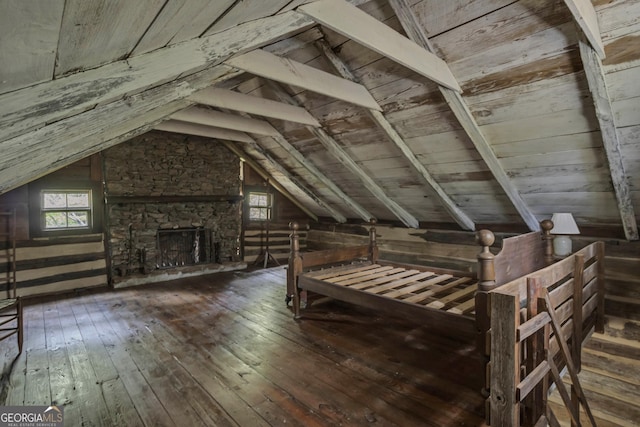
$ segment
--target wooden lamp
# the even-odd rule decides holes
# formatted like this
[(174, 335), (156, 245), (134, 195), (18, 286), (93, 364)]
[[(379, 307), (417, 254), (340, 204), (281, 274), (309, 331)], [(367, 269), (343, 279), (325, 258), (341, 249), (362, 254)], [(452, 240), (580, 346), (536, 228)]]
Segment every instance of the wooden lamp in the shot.
[(556, 256), (564, 257), (568, 255), (572, 252), (572, 242), (570, 236), (580, 234), (578, 227), (571, 213), (554, 213), (551, 219), (554, 225), (554, 226), (549, 233), (556, 235), (553, 242), (554, 252)]

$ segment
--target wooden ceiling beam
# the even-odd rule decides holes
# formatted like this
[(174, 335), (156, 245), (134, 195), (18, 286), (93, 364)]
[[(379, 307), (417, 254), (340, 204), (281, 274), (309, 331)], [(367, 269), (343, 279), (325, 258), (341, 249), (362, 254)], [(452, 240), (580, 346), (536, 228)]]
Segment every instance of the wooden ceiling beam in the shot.
[(166, 120), (156, 125), (153, 129), (169, 132), (200, 136), (224, 140), (239, 142), (244, 142), (248, 143), (253, 141), (251, 137), (243, 132), (235, 130), (221, 128), (203, 124), (193, 123), (177, 120)]
[[(307, 128), (322, 144), (327, 150), (333, 156), (356, 176), (359, 178), (365, 188), (381, 202), (399, 219), (408, 227), (413, 228), (419, 228), (419, 223), (417, 219), (396, 202), (390, 198), (380, 186), (355, 162), (333, 138), (321, 128), (316, 128), (308, 125)], [(291, 96), (278, 84), (272, 81), (267, 81), (281, 101), (286, 102), (292, 105), (298, 105), (297, 101)]]
[(311, 17), (319, 23), (408, 68), (439, 84), (457, 92), (461, 92), (460, 86), (446, 63), (441, 59), (432, 53), (424, 50), (420, 46), (358, 8), (342, 0), (322, 0), (300, 6), (297, 10)]
[(381, 108), (367, 90), (363, 86), (323, 71), (289, 59), (280, 57), (261, 49), (257, 49), (248, 53), (226, 60), (226, 64), (261, 77), (312, 91), (323, 95), (368, 108), (381, 110)]
[(579, 39), (579, 47), (585, 73), (594, 104), (611, 176), (612, 182), (625, 235), (628, 240), (639, 240), (638, 228), (627, 174), (625, 168), (618, 132), (615, 122), (615, 117), (608, 91), (602, 62), (596, 51), (582, 35)]
[[(461, 209), (455, 203), (435, 180), (422, 163), (418, 160), (416, 156), (409, 146), (386, 118), (383, 113), (376, 110), (368, 109), (369, 114), (372, 119), (383, 131), (387, 135), (388, 139), (394, 143), (413, 167), (433, 190), (437, 198), (443, 206), (461, 227), (465, 230), (475, 231), (475, 222)], [(359, 83), (355, 76), (348, 67), (334, 51), (325, 39), (320, 39), (315, 43), (318, 48), (343, 78)]]
[[(12, 92), (0, 95), (0, 142), (71, 116), (87, 111), (98, 105), (116, 101), (219, 64), (233, 55), (249, 51), (278, 40), (313, 25), (314, 21), (308, 17), (295, 11), (252, 21), (206, 37), (198, 38), (88, 70)], [(184, 92), (184, 97), (192, 94)]]
[[(440, 91), (487, 166), (525, 223), (531, 231), (540, 231), (540, 226), (538, 220), (506, 173), (481, 130), (461, 94), (444, 86), (439, 86)], [(435, 51), (406, 0), (388, 0), (408, 36), (424, 49), (430, 52)]]
[(266, 121), (245, 117), (239, 115), (226, 113), (202, 107), (193, 106), (173, 114), (171, 118), (186, 122), (195, 123), (254, 134), (271, 136), (275, 136), (279, 134), (277, 130)]
[(606, 57), (604, 46), (601, 37), (597, 18), (597, 14), (591, 0), (563, 0), (571, 12), (577, 24), (582, 31), (588, 41), (601, 60)]
[(232, 110), (244, 112), (255, 115), (299, 123), (317, 127), (321, 125), (307, 110), (279, 102), (259, 97), (253, 96), (230, 90), (212, 87), (209, 87), (190, 96), (189, 100), (199, 104)]
[(224, 65), (219, 65), (191, 75), (111, 103), (100, 105), (81, 114), (75, 115), (7, 140), (0, 142), (0, 194), (27, 183), (60, 168), (141, 134), (151, 129), (161, 121), (178, 111), (187, 107), (192, 103), (185, 98), (193, 92), (209, 85), (238, 75), (238, 71)]

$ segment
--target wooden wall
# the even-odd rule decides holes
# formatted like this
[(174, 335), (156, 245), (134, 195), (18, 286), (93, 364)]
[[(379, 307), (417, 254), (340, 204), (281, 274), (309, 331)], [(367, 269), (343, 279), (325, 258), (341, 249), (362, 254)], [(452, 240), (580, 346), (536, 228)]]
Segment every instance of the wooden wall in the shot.
[[(76, 184), (97, 188), (101, 193), (101, 158), (97, 155), (82, 160), (33, 182), (0, 196), (0, 209), (5, 210), (15, 208), (17, 213), (16, 249), (18, 295), (23, 296), (63, 292), (75, 289), (107, 285), (107, 280), (104, 235), (101, 231), (89, 234), (46, 237), (38, 236), (34, 229), (33, 217), (38, 218), (33, 199), (38, 197), (39, 188), (63, 182), (70, 185)], [(103, 205), (94, 205), (95, 218), (99, 221), (102, 216)], [(7, 271), (7, 264), (0, 264), (0, 275)], [(3, 251), (7, 242), (0, 242)]]

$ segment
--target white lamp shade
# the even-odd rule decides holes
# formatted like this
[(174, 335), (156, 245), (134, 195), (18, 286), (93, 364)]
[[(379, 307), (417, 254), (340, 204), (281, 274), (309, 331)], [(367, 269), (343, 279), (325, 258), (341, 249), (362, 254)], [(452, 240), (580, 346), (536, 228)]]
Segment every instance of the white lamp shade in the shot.
[(569, 235), (572, 234), (580, 234), (578, 227), (571, 213), (554, 213), (551, 219), (554, 225), (554, 226), (550, 231), (551, 234)]

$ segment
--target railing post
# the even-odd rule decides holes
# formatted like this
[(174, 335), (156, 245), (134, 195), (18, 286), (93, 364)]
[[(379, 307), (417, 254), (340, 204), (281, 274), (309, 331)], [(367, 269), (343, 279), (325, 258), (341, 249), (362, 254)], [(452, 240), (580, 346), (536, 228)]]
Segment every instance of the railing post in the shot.
[(598, 262), (597, 273), (597, 284), (598, 302), (597, 315), (595, 329), (597, 333), (604, 333), (605, 315), (605, 305), (604, 307), (605, 299), (605, 246), (604, 242), (596, 242), (597, 262)]
[(489, 313), (490, 313), (488, 292), (496, 287), (494, 261), (495, 255), (491, 253), (489, 248), (495, 241), (495, 236), (490, 230), (479, 230), (476, 234), (476, 241), (482, 248), (481, 252), (477, 255), (478, 265), (477, 271), (478, 277), (478, 287), (475, 297), (477, 338), (477, 347), (483, 356), (483, 368), (485, 377), (485, 381), (482, 393), (485, 397), (489, 397), (490, 379), (491, 376), (490, 371), (491, 367), (489, 363), (490, 346), (489, 331), (491, 327)]
[[(526, 374), (528, 375), (546, 359), (544, 329), (540, 329), (526, 340), (526, 362), (525, 360)], [(537, 423), (541, 416), (545, 415), (545, 409), (544, 384), (539, 383), (531, 392), (527, 397), (525, 415), (525, 420), (522, 425), (533, 426)], [(539, 313), (538, 300), (542, 295), (542, 284), (539, 278), (535, 277), (527, 277), (527, 319), (531, 319)]]
[(296, 222), (292, 222), (288, 225), (291, 230), (290, 239), (290, 254), (288, 262), (287, 277), (287, 295), (286, 299), (287, 303), (293, 298), (294, 315), (297, 320), (300, 316), (300, 293), (297, 284), (297, 276), (303, 272), (302, 259), (300, 254), (299, 235), (299, 224)]
[(543, 220), (541, 223), (542, 237), (545, 242), (545, 261), (548, 265), (552, 264), (554, 260), (553, 257), (553, 242), (554, 236), (549, 232), (553, 229), (554, 225), (551, 220)]
[[(584, 254), (577, 254), (574, 256), (575, 264), (574, 262), (573, 293), (573, 313), (572, 318), (573, 322), (572, 353), (572, 357), (576, 372), (580, 372), (581, 368), (581, 352), (582, 346), (583, 324), (582, 308), (583, 304), (583, 286)], [(574, 385), (572, 383), (571, 390), (571, 402), (576, 411), (579, 412), (580, 403), (578, 394)], [(574, 427), (578, 425), (572, 421), (571, 425)]]
[(378, 254), (377, 237), (376, 230), (375, 226), (377, 222), (375, 218), (371, 218), (370, 221), (369, 235), (370, 239), (369, 246), (369, 261), (373, 264), (378, 261)]

